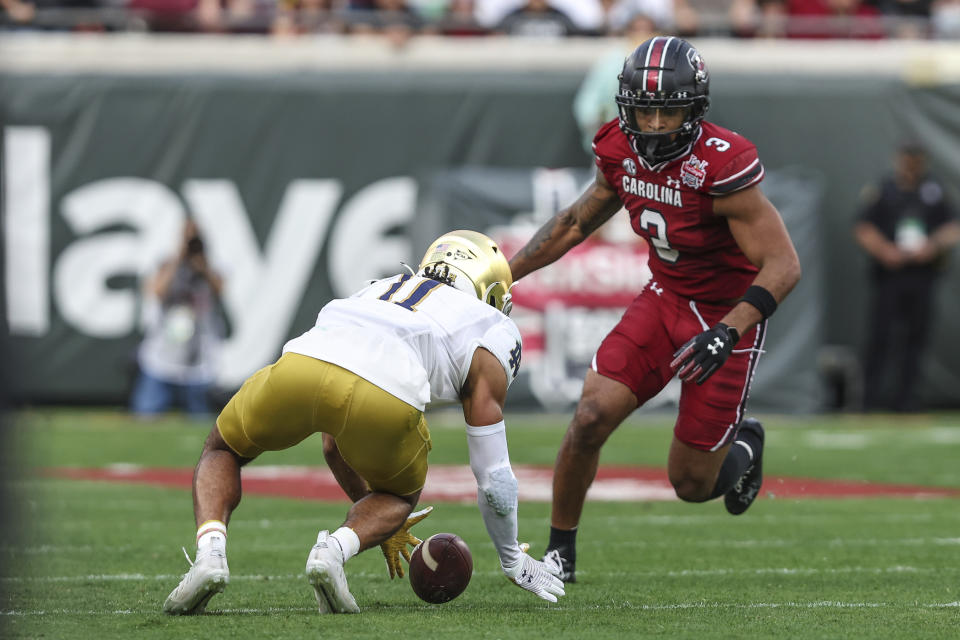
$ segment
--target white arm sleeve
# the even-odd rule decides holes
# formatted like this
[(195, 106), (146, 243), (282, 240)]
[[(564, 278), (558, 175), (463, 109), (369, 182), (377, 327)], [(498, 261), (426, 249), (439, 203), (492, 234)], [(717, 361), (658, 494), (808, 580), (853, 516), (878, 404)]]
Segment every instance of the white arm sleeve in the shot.
[(470, 464), (478, 485), (478, 505), (488, 532), (498, 552), (502, 567), (516, 566), (521, 561), (523, 556), (517, 540), (518, 534), (517, 514), (518, 484), (510, 465), (505, 430), (505, 423), (502, 421), (496, 424), (483, 427), (467, 427), (467, 435)]

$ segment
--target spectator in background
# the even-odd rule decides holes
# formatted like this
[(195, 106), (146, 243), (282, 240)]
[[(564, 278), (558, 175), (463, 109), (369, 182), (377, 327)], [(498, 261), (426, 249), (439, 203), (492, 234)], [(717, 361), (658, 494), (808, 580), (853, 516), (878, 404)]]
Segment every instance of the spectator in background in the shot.
[(728, 11), (729, 23), (729, 34), (736, 37), (776, 38), (785, 36), (787, 28), (787, 0), (732, 0)]
[(865, 359), (865, 410), (892, 409), (898, 411), (912, 411), (918, 408), (915, 392), (921, 358), (927, 345), (935, 283), (949, 252), (960, 240), (960, 224), (955, 220), (945, 200), (942, 185), (927, 173), (926, 153), (916, 144), (905, 144), (897, 151), (894, 174), (863, 190), (864, 206), (855, 229), (855, 238), (870, 256), (873, 299), (869, 314), (869, 334)]
[[(690, 35), (724, 37), (732, 35), (738, 37), (773, 36), (782, 35), (782, 24), (785, 4), (784, 0), (684, 0), (675, 7), (677, 33), (681, 35)], [(771, 29), (774, 24), (778, 29)]]
[(426, 21), (436, 21), (442, 18), (442, 17), (451, 3), (451, 0), (407, 0), (407, 2), (416, 14)]
[(15, 25), (22, 26), (27, 26), (31, 24), (35, 18), (36, 14), (36, 5), (32, 2), (28, 0), (0, 0), (0, 7), (3, 11), (2, 16), (3, 18), (2, 22), (10, 22)]
[(527, 37), (562, 37), (575, 34), (578, 30), (569, 16), (560, 10), (553, 7), (545, 0), (527, 0), (524, 5), (507, 14), (494, 30), (505, 35)]
[(486, 35), (489, 31), (476, 20), (476, 0), (451, 0), (447, 6), (438, 24), (439, 31), (442, 35), (453, 36), (473, 36)]
[(931, 30), (933, 37), (940, 39), (960, 39), (960, 0), (934, 0), (931, 10)]
[(335, 9), (333, 0), (279, 0), (270, 31), (272, 36), (281, 37), (295, 36), (310, 33), (342, 33), (347, 29), (341, 15)]
[[(546, 0), (546, 4), (564, 14), (573, 24), (578, 33), (592, 34), (597, 33), (601, 26), (603, 14), (601, 7), (602, 0)], [(479, 24), (491, 30), (495, 29), (509, 13), (522, 9), (527, 4), (527, 0), (476, 0), (475, 17)]]
[(176, 257), (164, 263), (146, 283), (144, 293), (145, 336), (138, 349), (137, 360), (140, 371), (131, 399), (131, 410), (138, 416), (153, 416), (166, 410), (178, 402), (192, 415), (202, 417), (210, 414), (208, 394), (214, 380), (215, 368), (223, 336), (223, 327), (218, 305), (223, 286), (223, 279), (211, 268), (196, 224), (191, 221), (184, 226), (183, 238)]
[[(675, 5), (679, 3), (686, 7), (686, 0), (601, 0), (606, 35), (622, 35), (635, 28), (628, 23), (641, 16), (645, 17), (654, 23), (654, 28), (650, 30), (651, 36), (654, 31), (669, 32), (675, 27)], [(629, 54), (632, 49), (625, 51), (623, 57)]]
[[(48, 31), (94, 32), (106, 31), (108, 27), (106, 17), (99, 12), (111, 6), (104, 0), (0, 0), (0, 26), (17, 29), (34, 29)], [(122, 21), (119, 26), (124, 26)]]
[(912, 39), (926, 38), (929, 34), (929, 21), (931, 14), (932, 0), (878, 0), (877, 5), (882, 14), (892, 20), (888, 30), (888, 35), (895, 38)]
[(423, 21), (417, 13), (407, 4), (406, 0), (374, 0), (371, 2), (351, 3), (348, 18), (348, 24), (349, 32), (355, 34), (381, 34), (397, 46), (402, 46), (414, 35), (423, 28)]
[(275, 10), (273, 0), (129, 0), (128, 7), (132, 10), (142, 14), (150, 31), (157, 32), (183, 32), (232, 33), (246, 32), (265, 33), (269, 30)]
[(523, 6), (525, 0), (476, 0), (475, 17), (481, 25), (489, 29), (493, 29), (507, 14), (514, 10)]
[(879, 11), (876, 7), (861, 0), (786, 0), (787, 26), (787, 37), (811, 39), (843, 38), (872, 39), (884, 38), (886, 34)]
[[(199, 21), (200, 10), (198, 0), (129, 0), (127, 8), (137, 15), (142, 15), (147, 30), (154, 32), (183, 32), (194, 31)], [(208, 19), (211, 11), (207, 9), (204, 15)]]

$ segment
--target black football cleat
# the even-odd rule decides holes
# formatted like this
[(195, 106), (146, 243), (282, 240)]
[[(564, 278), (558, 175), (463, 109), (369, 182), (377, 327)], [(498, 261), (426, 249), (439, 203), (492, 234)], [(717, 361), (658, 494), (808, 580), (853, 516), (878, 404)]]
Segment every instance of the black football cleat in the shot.
[(575, 568), (575, 553), (572, 549), (564, 547), (553, 549), (548, 549), (543, 557), (542, 561), (550, 569), (552, 573), (558, 577), (565, 583), (576, 583)]
[(755, 419), (749, 418), (741, 421), (740, 432), (747, 431), (755, 434), (760, 443), (760, 451), (755, 451), (753, 464), (746, 470), (731, 490), (726, 493), (724, 499), (726, 510), (733, 515), (739, 515), (745, 512), (752, 504), (758, 495), (762, 485), (762, 461), (764, 437), (764, 430), (760, 422)]

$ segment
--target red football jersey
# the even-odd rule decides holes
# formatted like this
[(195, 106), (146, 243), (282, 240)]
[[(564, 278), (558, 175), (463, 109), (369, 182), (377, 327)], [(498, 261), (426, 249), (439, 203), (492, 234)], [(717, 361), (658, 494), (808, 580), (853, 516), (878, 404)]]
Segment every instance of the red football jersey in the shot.
[(688, 154), (652, 169), (634, 152), (627, 137), (614, 119), (603, 126), (594, 138), (593, 146), (597, 165), (606, 179), (616, 190), (630, 215), (632, 228), (650, 244), (649, 265), (655, 281), (677, 295), (691, 299), (709, 301), (730, 300), (740, 298), (753, 281), (758, 270), (742, 253), (730, 232), (727, 219), (713, 214), (713, 199), (759, 183), (765, 174), (755, 146), (739, 134), (709, 122), (703, 122), (700, 133)]

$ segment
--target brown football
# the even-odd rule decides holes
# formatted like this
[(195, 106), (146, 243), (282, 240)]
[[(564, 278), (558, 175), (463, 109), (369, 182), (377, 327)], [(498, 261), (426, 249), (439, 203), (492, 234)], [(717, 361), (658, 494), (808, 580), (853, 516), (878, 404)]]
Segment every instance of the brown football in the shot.
[(461, 594), (466, 588), (472, 576), (473, 566), (472, 555), (466, 543), (457, 535), (450, 533), (438, 533), (428, 538), (415, 548), (412, 554), (409, 569), (409, 581), (416, 595), (428, 603), (437, 604), (448, 602)]

